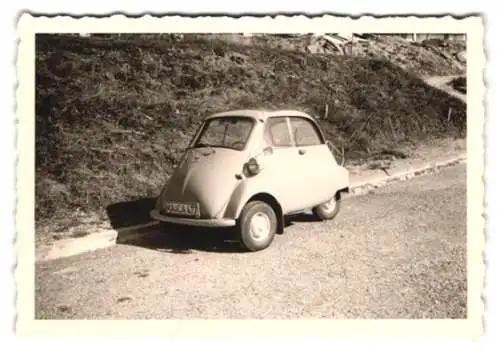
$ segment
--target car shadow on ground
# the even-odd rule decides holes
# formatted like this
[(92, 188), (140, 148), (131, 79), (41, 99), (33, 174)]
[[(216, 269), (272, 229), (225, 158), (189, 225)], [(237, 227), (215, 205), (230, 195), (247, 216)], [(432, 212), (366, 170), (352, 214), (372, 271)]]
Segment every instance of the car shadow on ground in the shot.
[(120, 231), (120, 230), (128, 227), (144, 225), (152, 222), (149, 212), (154, 208), (156, 198), (152, 197), (144, 197), (136, 200), (116, 203), (109, 205), (106, 209), (108, 218), (113, 229)]
[[(191, 228), (183, 226), (167, 227), (157, 224), (146, 226), (152, 223), (149, 213), (154, 208), (155, 198), (144, 198), (132, 201), (116, 203), (107, 207), (108, 216), (113, 229), (117, 230), (118, 236), (116, 241), (118, 244), (136, 246), (158, 251), (180, 254), (187, 254), (197, 251), (229, 253), (238, 253), (245, 252), (235, 237), (235, 228)], [(297, 223), (304, 222), (315, 222), (320, 220), (313, 215), (304, 213), (285, 217), (285, 229)], [(127, 228), (137, 226), (141, 228), (131, 230)]]
[(195, 228), (177, 227), (174, 231), (170, 228), (158, 224), (148, 232), (132, 240), (126, 240), (123, 244), (128, 245), (137, 246), (153, 250), (177, 254), (189, 254), (195, 251), (229, 253), (234, 253), (245, 252), (239, 244), (234, 238), (234, 231), (230, 228), (218, 229), (220, 228)]
[(299, 214), (287, 216), (285, 218), (285, 228), (292, 226), (294, 223), (307, 222), (305, 223), (314, 222), (321, 222), (321, 219), (311, 213), (301, 213)]
[(241, 252), (242, 250), (238, 242), (234, 240), (233, 232), (229, 229), (203, 228), (193, 228), (176, 226), (174, 231), (170, 228), (165, 228), (151, 219), (150, 212), (154, 207), (156, 198), (152, 197), (148, 197), (131, 201), (115, 203), (106, 208), (107, 214), (111, 225), (118, 233), (116, 241), (119, 244), (136, 246), (171, 253), (187, 254), (193, 251), (222, 252)]

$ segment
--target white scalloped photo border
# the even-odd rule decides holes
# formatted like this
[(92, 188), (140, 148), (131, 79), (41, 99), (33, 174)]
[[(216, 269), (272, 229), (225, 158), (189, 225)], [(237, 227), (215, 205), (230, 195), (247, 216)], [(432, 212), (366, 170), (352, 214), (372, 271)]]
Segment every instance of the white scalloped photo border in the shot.
[[(483, 18), (475, 16), (458, 19), (451, 16), (433, 17), (400, 16), (396, 17), (367, 17), (353, 18), (328, 15), (315, 17), (299, 16), (228, 17), (188, 16), (173, 16), (157, 17), (150, 15), (134, 18), (123, 15), (114, 15), (107, 17), (85, 17), (79, 18), (67, 16), (40, 17), (24, 14), (18, 20), (17, 86), (17, 207), (16, 218), (17, 236), (16, 241), (17, 265), (15, 272), (17, 291), (17, 314), (16, 331), (19, 336), (42, 334), (46, 336), (81, 335), (161, 335), (165, 336), (298, 335), (308, 336), (353, 335), (454, 335), (478, 338), (483, 332), (484, 303), (482, 298), (485, 270), (483, 251), (485, 246), (484, 199), (484, 138), (485, 110), (484, 106), (485, 88), (483, 77), (485, 62)], [(467, 242), (468, 303), (467, 319), (447, 320), (260, 320), (166, 320), (162, 321), (90, 320), (52, 321), (34, 319), (34, 267), (35, 261), (34, 238), (34, 190), (34, 171), (35, 137), (34, 132), (35, 102), (35, 34), (40, 33), (154, 33), (159, 32), (196, 33), (330, 33), (334, 32), (375, 33), (465, 33), (467, 37)]]

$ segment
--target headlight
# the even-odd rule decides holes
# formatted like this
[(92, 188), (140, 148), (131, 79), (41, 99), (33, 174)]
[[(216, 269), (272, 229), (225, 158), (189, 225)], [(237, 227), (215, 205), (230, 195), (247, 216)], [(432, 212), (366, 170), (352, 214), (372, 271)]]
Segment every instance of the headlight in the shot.
[(260, 167), (256, 159), (254, 158), (252, 158), (247, 162), (246, 167), (246, 168), (249, 173), (249, 174), (254, 175), (258, 174), (260, 170)]

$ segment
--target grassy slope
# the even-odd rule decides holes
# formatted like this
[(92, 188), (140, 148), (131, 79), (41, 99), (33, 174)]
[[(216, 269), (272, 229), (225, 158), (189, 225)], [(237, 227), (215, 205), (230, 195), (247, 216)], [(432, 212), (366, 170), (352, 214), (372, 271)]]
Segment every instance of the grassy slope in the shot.
[[(266, 47), (249, 46), (186, 35), (181, 42), (168, 36), (112, 39), (39, 35), (36, 47), (36, 218), (37, 226), (49, 219), (53, 221), (77, 210), (88, 212), (103, 212), (104, 207), (116, 202), (157, 195), (162, 184), (179, 158), (189, 138), (204, 116), (216, 111), (245, 107), (290, 107), (304, 110), (315, 116), (320, 114), (325, 104), (329, 103), (329, 116), (322, 124), (328, 136), (341, 146), (345, 146), (347, 159), (354, 162), (370, 153), (393, 147), (402, 141), (426, 139), (432, 136), (464, 136), (466, 128), (465, 104), (445, 93), (428, 86), (420, 79), (387, 61), (364, 57), (339, 57), (323, 55), (312, 55)], [(447, 117), (450, 106), (454, 111), (449, 122)]]

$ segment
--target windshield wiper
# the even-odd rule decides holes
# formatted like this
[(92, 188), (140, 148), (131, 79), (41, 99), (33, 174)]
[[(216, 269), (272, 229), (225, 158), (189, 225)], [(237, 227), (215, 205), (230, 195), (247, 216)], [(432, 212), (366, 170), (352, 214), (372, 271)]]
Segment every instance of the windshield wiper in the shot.
[(195, 148), (208, 148), (213, 152), (211, 153), (215, 153), (215, 149), (210, 145), (206, 143), (199, 143), (192, 147)]

